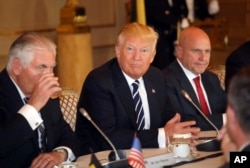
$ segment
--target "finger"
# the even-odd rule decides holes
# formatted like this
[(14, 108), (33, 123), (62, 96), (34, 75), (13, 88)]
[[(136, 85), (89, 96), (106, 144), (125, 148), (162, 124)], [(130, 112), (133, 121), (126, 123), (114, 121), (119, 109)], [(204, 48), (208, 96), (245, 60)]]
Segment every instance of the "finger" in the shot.
[(52, 156), (51, 158), (50, 155), (46, 153), (42, 154), (41, 154), (36, 158), (34, 159), (32, 163), (31, 168), (40, 167), (44, 168), (47, 167), (53, 167), (55, 165), (55, 161), (54, 163)]
[(170, 119), (167, 123), (168, 124), (172, 124), (180, 122), (180, 114), (176, 113), (175, 116)]
[(194, 121), (184, 121), (186, 122), (181, 122), (178, 124), (182, 127), (190, 127), (196, 124), (196, 122)]
[(220, 129), (218, 136), (217, 134), (217, 139), (220, 140), (225, 136), (226, 133), (227, 135), (227, 131), (225, 126), (223, 126), (221, 130)]
[(35, 89), (37, 90), (44, 95), (47, 93), (48, 96), (51, 97), (51, 95), (55, 93), (56, 92), (60, 92), (61, 90), (61, 89), (60, 85), (58, 81), (58, 77), (49, 76), (45, 76), (47, 77), (41, 78), (42, 80), (39, 84), (38, 82), (38, 87)]

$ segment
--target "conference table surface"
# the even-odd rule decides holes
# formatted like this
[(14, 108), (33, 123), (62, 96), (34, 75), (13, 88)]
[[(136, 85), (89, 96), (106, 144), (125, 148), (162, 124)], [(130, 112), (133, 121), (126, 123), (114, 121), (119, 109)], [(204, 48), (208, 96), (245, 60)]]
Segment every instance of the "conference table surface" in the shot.
[[(224, 158), (221, 152), (221, 151), (206, 152), (202, 151), (197, 151), (197, 152), (194, 156), (193, 160), (189, 162), (181, 163), (179, 163), (169, 167), (184, 168), (192, 168), (196, 167), (209, 168), (213, 168), (220, 167), (224, 162)], [(152, 149), (142, 149), (142, 151), (144, 158), (155, 156), (163, 154), (168, 153), (168, 150), (165, 148), (154, 148)], [(77, 168), (84, 168), (88, 167), (91, 159), (91, 155), (86, 155), (79, 157), (76, 162)], [(101, 151), (103, 152), (99, 152), (95, 153), (95, 154), (97, 158), (102, 164), (108, 162), (108, 156), (110, 152), (111, 151)], [(201, 137), (213, 137), (217, 135), (214, 131), (210, 131), (208, 132), (202, 132), (200, 136)], [(128, 156), (130, 150), (126, 150), (126, 156)]]
[[(224, 160), (223, 156), (220, 151), (208, 152), (204, 152), (198, 151), (197, 157), (192, 161), (190, 162), (180, 163), (180, 162), (175, 165), (167, 166), (166, 167), (186, 168), (196, 168), (194, 167), (200, 168), (198, 167), (207, 168), (214, 168), (219, 167), (224, 164)], [(169, 152), (165, 149), (144, 149), (142, 150), (144, 158), (148, 158), (147, 157), (160, 155)], [(85, 155), (78, 158), (76, 163), (77, 167), (78, 168), (84, 168), (88, 167), (91, 159), (91, 155)], [(111, 151), (104, 151), (100, 152), (94, 153), (99, 161), (103, 164), (108, 162), (108, 156), (110, 152)], [(128, 154), (129, 150), (126, 150), (126, 154)], [(208, 157), (211, 156), (213, 157)]]

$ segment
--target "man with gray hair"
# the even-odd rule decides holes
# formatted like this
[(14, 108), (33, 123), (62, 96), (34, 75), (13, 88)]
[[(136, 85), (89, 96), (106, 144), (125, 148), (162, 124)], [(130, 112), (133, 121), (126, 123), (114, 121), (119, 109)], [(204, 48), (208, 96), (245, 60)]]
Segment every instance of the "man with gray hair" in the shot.
[(61, 89), (58, 82), (58, 78), (54, 76), (53, 70), (56, 65), (56, 46), (52, 41), (37, 33), (29, 32), (22, 35), (14, 41), (10, 48), (8, 58), (7, 67), (0, 72), (0, 156), (0, 164), (2, 168), (13, 167), (17, 168), (32, 167), (52, 167), (60, 164), (65, 161), (74, 161), (79, 154), (78, 149), (78, 141), (70, 127), (63, 118), (60, 108), (59, 101), (55, 96)]

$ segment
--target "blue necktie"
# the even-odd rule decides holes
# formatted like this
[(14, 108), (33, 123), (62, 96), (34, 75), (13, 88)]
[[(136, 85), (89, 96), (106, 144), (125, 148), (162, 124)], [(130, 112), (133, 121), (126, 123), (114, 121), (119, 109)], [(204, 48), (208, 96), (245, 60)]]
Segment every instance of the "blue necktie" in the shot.
[(139, 81), (137, 80), (134, 81), (136, 82), (132, 83), (133, 89), (133, 98), (135, 106), (135, 110), (137, 117), (136, 123), (137, 127), (137, 130), (143, 130), (145, 125), (145, 118), (143, 109), (142, 102), (141, 98), (139, 94)]
[[(40, 148), (41, 152), (45, 152), (46, 150), (46, 135), (44, 126), (41, 124), (41, 125), (37, 127), (39, 128), (37, 128), (40, 133), (40, 140), (39, 138), (40, 142), (39, 145), (40, 143)], [(24, 98), (24, 102), (27, 103), (29, 99), (28, 98)]]

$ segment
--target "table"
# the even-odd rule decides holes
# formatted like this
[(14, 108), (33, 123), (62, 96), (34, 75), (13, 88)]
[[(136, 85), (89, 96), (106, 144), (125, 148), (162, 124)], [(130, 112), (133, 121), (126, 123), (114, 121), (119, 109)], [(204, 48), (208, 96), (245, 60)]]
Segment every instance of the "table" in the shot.
[[(213, 168), (221, 166), (224, 162), (223, 154), (218, 156), (201, 160), (198, 160), (207, 156), (211, 156), (213, 154), (218, 154), (222, 153), (219, 151), (215, 151), (217, 152), (198, 152), (197, 161), (187, 162), (185, 164), (181, 165), (175, 165), (170, 167), (181, 168), (192, 168), (196, 167), (209, 168)], [(158, 149), (142, 149), (144, 158), (150, 157), (151, 156), (160, 155), (164, 153), (167, 153), (167, 149), (160, 149), (156, 148)], [(85, 155), (78, 158), (76, 163), (77, 167), (78, 168), (87, 168), (90, 162), (91, 155)], [(108, 156), (110, 152), (111, 151), (101, 151), (103, 152), (99, 152), (95, 153), (95, 154), (100, 162), (103, 164), (108, 162)], [(130, 150), (126, 150), (126, 155), (128, 155), (129, 151)]]
[[(220, 151), (210, 152), (208, 152), (198, 151), (194, 161), (188, 162), (182, 165), (178, 164), (170, 167), (181, 168), (192, 168), (196, 167), (209, 168), (213, 168), (221, 166), (224, 162), (224, 160), (223, 155), (219, 155), (222, 153)], [(164, 154), (169, 153), (167, 149), (165, 148), (153, 148), (151, 149), (142, 149), (143, 154), (144, 158), (161, 155)], [(80, 157), (79, 157), (76, 162), (77, 168), (84, 168), (88, 167), (89, 163), (90, 163), (91, 155), (85, 155)], [(110, 152), (111, 151), (101, 151), (103, 152), (99, 152), (95, 153), (95, 154), (97, 158), (102, 164), (108, 162), (108, 156)], [(204, 138), (205, 137), (209, 137), (213, 138), (217, 135), (216, 131), (203, 131), (200, 133), (200, 137)], [(127, 157), (129, 153), (129, 150), (125, 150), (126, 154)], [(213, 155), (216, 157), (212, 157), (205, 159), (205, 157), (209, 156), (213, 156)]]

